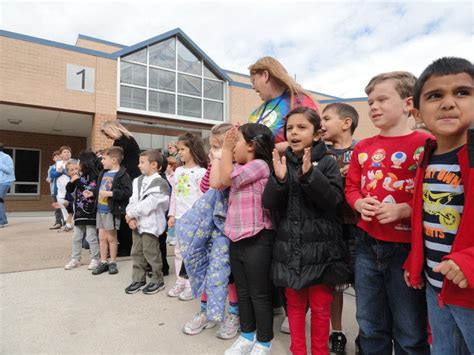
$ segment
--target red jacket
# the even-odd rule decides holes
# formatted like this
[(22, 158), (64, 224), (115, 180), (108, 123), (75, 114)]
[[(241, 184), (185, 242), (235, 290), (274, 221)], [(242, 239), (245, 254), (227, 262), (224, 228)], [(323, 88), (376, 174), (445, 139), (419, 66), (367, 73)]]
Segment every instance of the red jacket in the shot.
[[(462, 289), (445, 277), (440, 295), (440, 304), (454, 305), (474, 309), (474, 193), (474, 129), (468, 129), (467, 143), (457, 154), (459, 162), (464, 189), (464, 207), (460, 224), (450, 254), (446, 255), (443, 259), (451, 259), (460, 267), (468, 282), (468, 288)], [(421, 162), (416, 175), (412, 217), (412, 249), (403, 267), (410, 273), (410, 281), (413, 286), (418, 285), (422, 280), (423, 268), (425, 263), (423, 229), (423, 180), (429, 159), (436, 147), (436, 141), (428, 139)]]

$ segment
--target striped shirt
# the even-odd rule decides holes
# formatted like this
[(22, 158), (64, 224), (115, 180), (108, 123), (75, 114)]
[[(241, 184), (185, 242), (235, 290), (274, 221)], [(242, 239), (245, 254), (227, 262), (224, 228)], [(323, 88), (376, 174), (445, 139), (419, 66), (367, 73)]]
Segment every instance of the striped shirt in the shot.
[(464, 199), (464, 190), (458, 160), (456, 155), (459, 149), (440, 155), (433, 155), (426, 170), (423, 181), (423, 227), (425, 254), (426, 258), (424, 268), (425, 275), (429, 284), (439, 292), (441, 291), (444, 276), (440, 273), (433, 272), (432, 269), (440, 263), (444, 257), (450, 253), (460, 222), (463, 211)]
[(200, 185), (200, 189), (202, 193), (206, 193), (209, 190), (210, 186), (210, 172), (212, 167), (212, 163), (209, 163), (205, 174), (202, 179)]
[(262, 196), (270, 174), (270, 169), (265, 161), (259, 159), (255, 159), (244, 165), (235, 164), (231, 176), (231, 183), (228, 204), (228, 209), (225, 224), (225, 233), (233, 242), (254, 236), (264, 229), (272, 229), (272, 225), (269, 211), (263, 208), (262, 203)]

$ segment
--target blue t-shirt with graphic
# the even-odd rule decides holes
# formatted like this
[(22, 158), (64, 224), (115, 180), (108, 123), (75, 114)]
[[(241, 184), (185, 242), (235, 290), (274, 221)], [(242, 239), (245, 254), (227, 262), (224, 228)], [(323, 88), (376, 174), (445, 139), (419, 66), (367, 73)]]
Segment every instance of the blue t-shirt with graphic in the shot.
[[(112, 184), (117, 171), (109, 171), (104, 173), (100, 184), (99, 192), (100, 194), (100, 191), (111, 191), (112, 189)], [(110, 211), (108, 205), (108, 198), (106, 197), (100, 198), (102, 197), (98, 197), (98, 200), (97, 211), (101, 213), (109, 213)]]

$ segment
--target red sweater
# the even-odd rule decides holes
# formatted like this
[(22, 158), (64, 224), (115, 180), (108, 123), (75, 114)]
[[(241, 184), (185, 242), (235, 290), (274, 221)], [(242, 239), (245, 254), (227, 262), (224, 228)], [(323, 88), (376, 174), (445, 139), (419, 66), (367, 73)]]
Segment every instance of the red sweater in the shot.
[[(380, 202), (389, 203), (405, 203), (412, 204), (414, 181), (419, 156), (426, 140), (431, 135), (415, 131), (405, 136), (389, 137), (377, 135), (360, 141), (354, 148), (349, 170), (346, 178), (345, 195), (350, 206), (355, 209), (354, 205), (357, 200), (369, 196), (376, 197)], [(360, 219), (357, 225), (374, 238), (385, 241), (392, 242), (411, 243), (411, 224), (409, 219), (400, 220), (387, 224), (380, 224), (375, 216), (370, 223)]]
[[(457, 154), (461, 171), (464, 190), (464, 207), (457, 233), (450, 253), (443, 259), (451, 259), (460, 267), (468, 282), (468, 288), (462, 289), (450, 281), (444, 278), (439, 300), (441, 304), (449, 304), (474, 309), (474, 235), (472, 231), (474, 224), (474, 129), (470, 129), (468, 135), (468, 142)], [(431, 155), (437, 146), (435, 140), (430, 140), (425, 147), (426, 151), (416, 177), (415, 190), (412, 219), (413, 230), (412, 235), (412, 249), (403, 268), (410, 272), (410, 281), (412, 285), (417, 285), (422, 281), (423, 267), (425, 263), (423, 229), (423, 178)]]

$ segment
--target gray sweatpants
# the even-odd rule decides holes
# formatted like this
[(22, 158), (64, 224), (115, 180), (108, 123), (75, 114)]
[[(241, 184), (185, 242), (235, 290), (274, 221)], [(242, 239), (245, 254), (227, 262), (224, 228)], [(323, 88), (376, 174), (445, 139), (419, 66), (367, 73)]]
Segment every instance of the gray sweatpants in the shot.
[(82, 240), (85, 232), (86, 234), (86, 239), (90, 247), (90, 251), (91, 259), (99, 260), (99, 246), (97, 234), (97, 230), (95, 225), (74, 225), (74, 231), (72, 247), (72, 259), (77, 260), (81, 260)]

